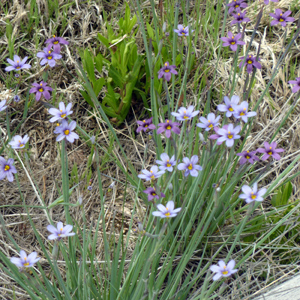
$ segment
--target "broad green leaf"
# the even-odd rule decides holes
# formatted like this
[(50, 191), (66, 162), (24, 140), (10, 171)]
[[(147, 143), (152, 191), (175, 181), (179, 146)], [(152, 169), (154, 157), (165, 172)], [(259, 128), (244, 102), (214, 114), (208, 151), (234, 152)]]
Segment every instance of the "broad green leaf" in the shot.
[(147, 28), (147, 32), (150, 38), (153, 39), (154, 39), (154, 33), (153, 29), (152, 29), (150, 24), (147, 22), (146, 24)]
[(99, 33), (98, 32), (98, 37), (99, 41), (103, 43), (108, 49), (109, 46), (109, 40), (103, 36)]
[(98, 96), (99, 94), (102, 89), (102, 87), (103, 87), (105, 83), (105, 79), (102, 77), (103, 78), (99, 78), (98, 81), (97, 79), (93, 87), (95, 93), (98, 98)]
[(96, 57), (94, 57), (94, 60), (96, 68), (100, 74), (102, 72), (103, 62), (103, 57), (101, 53), (98, 53)]
[(84, 63), (86, 67), (86, 70), (88, 74), (89, 79), (94, 83), (96, 79), (95, 80), (94, 67), (93, 59), (88, 49), (85, 49), (84, 54)]

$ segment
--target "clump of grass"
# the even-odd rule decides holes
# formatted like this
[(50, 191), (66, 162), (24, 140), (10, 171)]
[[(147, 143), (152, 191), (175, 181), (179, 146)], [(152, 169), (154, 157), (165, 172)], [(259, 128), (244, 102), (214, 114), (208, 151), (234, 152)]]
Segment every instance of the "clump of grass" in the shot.
[[(32, 299), (183, 299), (246, 298), (258, 292), (260, 286), (266, 286), (286, 272), (296, 271), (294, 255), (298, 241), (298, 200), (291, 203), (292, 183), (297, 183), (299, 154), (288, 145), (286, 132), (294, 130), (299, 91), (293, 87), (294, 96), (278, 88), (279, 82), (297, 84), (290, 72), (297, 66), (282, 71), (282, 65), (293, 56), (293, 45), (300, 32), (300, 26), (288, 24), (283, 35), (281, 53), (271, 52), (276, 65), (267, 69), (266, 39), (262, 39), (261, 25), (275, 5), (253, 4), (250, 8), (257, 13), (257, 18), (249, 14), (251, 23), (228, 28), (228, 7), (222, 1), (203, 3), (199, 0), (194, 5), (174, 3), (167, 9), (160, 1), (158, 9), (152, 0), (149, 6), (138, 1), (126, 7), (124, 16), (120, 13), (119, 25), (126, 37), (116, 33), (114, 13), (98, 26), (108, 31), (98, 38), (110, 50), (99, 56), (98, 48), (92, 49), (93, 41), (82, 38), (78, 56), (71, 50), (76, 24), (74, 19), (72, 31), (68, 31), (66, 22), (62, 21), (56, 29), (71, 43), (58, 49), (53, 43), (42, 53), (39, 27), (45, 20), (39, 16), (40, 6), (34, 1), (30, 1), (29, 23), (36, 47), (25, 48), (13, 29), (11, 21), (6, 23), (5, 36), (8, 45), (3, 57), (12, 59), (14, 55), (28, 56), (31, 67), (24, 70), (16, 56), (12, 73), (2, 73), (6, 87), (14, 91), (5, 91), (0, 116), (2, 123), (0, 175), (3, 193), (18, 199), (3, 204), (0, 220), (5, 236), (5, 248), (0, 250), (2, 273), (7, 282), (14, 282), (14, 289), (8, 285), (1, 289), (10, 298), (21, 297), (23, 291)], [(45, 5), (49, 10), (47, 32), (52, 33), (51, 22), (82, 8), (82, 13), (93, 11), (85, 17), (86, 24), (95, 17), (92, 7), (99, 9), (98, 5), (87, 2), (78, 7), (78, 2), (68, 1), (54, 6), (46, 1)], [(129, 111), (128, 96), (138, 94), (145, 105), (142, 111), (133, 101), (131, 106), (136, 115), (151, 115), (132, 127), (117, 128), (112, 125), (117, 117), (120, 126)], [(221, 39), (228, 30), (239, 34), (245, 45), (223, 49)], [(135, 64), (133, 57), (128, 56), (128, 48), (138, 59), (138, 81), (127, 67)], [(265, 271), (269, 262), (265, 252), (279, 262)], [(285, 98), (289, 98), (280, 110), (274, 98)], [(5, 14), (17, 8), (4, 3)], [(48, 124), (50, 114), (55, 118), (56, 126)], [(121, 80), (117, 70), (119, 64), (123, 66), (120, 70), (125, 81)], [(107, 105), (107, 95), (116, 98)], [(32, 120), (37, 117), (41, 120), (41, 127)], [(72, 103), (72, 112), (65, 107), (66, 103)], [(83, 96), (78, 102), (70, 96)], [(47, 93), (43, 81), (51, 86)], [(228, 42), (233, 46), (237, 42), (234, 38)], [(13, 221), (16, 212), (19, 224)], [(225, 18), (213, 18), (222, 13)], [(27, 132), (30, 140), (22, 138)], [(42, 67), (37, 55), (43, 58)], [(267, 36), (272, 40), (272, 29)], [(17, 95), (22, 101), (14, 102)], [(83, 36), (86, 28), (80, 27)], [(38, 82), (33, 89), (32, 82)], [(55, 142), (53, 132), (57, 134)]]

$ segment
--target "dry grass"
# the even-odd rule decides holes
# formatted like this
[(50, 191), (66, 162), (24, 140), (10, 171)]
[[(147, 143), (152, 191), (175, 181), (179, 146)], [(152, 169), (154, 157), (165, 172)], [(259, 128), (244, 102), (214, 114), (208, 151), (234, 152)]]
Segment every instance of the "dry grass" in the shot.
[[(42, 210), (29, 207), (42, 204), (37, 189), (41, 191), (43, 199), (48, 206), (59, 196), (57, 188), (61, 183), (61, 170), (60, 155), (56, 144), (52, 126), (48, 121), (47, 109), (37, 103), (29, 109), (28, 117), (18, 132), (30, 135), (30, 155), (29, 166), (20, 153), (20, 162), (16, 163), (21, 190), (33, 221), (45, 244), (48, 248), (46, 227), (48, 223), (47, 217)], [(61, 64), (50, 74), (48, 84), (57, 86), (57, 95), (63, 95), (63, 100), (73, 102), (74, 114), (81, 117), (77, 119), (80, 126), (87, 132), (99, 133), (97, 142), (105, 149), (109, 149), (109, 133), (104, 122), (95, 115), (84, 101), (79, 92), (80, 85), (77, 79), (74, 55), (78, 48), (94, 48), (97, 32), (104, 33), (103, 20), (101, 14), (105, 8), (96, 1), (90, 2), (90, 6), (80, 1), (76, 1), (68, 10), (68, 25), (62, 35), (70, 40), (70, 46), (63, 49), (63, 57), (69, 73)], [(280, 70), (270, 88), (270, 97), (266, 96), (260, 106), (254, 129), (246, 144), (247, 150), (261, 146), (262, 142), (271, 138), (294, 100), (290, 87), (286, 83), (290, 75), (288, 68)], [(32, 82), (41, 80), (42, 69), (37, 63), (35, 55), (40, 49), (35, 49), (35, 43), (22, 30), (21, 24), (26, 24), (30, 7), (21, 1), (5, 1), (10, 5), (8, 14), (0, 20), (0, 31), (5, 33), (5, 22), (10, 21), (13, 25), (13, 35), (15, 39), (15, 49), (20, 48), (20, 56), (31, 53), (29, 63), (38, 68), (35, 74), (30, 71), (31, 75), (26, 82), (21, 83), (19, 93), (23, 101), (10, 107), (15, 114), (11, 122), (11, 131), (15, 128), (22, 117), (25, 95)], [(280, 257), (272, 251), (272, 244), (270, 244), (270, 251), (261, 253), (256, 251), (255, 264), (250, 263), (244, 268), (248, 271), (242, 275), (239, 281), (231, 282), (231, 293), (219, 299), (240, 299), (241, 295), (247, 299), (256, 292), (265, 288), (266, 284), (259, 279), (260, 274), (265, 270), (279, 282), (293, 275), (300, 268), (293, 264), (283, 265), (279, 262)], [(28, 224), (26, 211), (21, 207), (22, 203), (17, 185), (6, 181), (0, 181), (0, 193), (1, 213), (7, 228), (20, 247), (28, 252), (36, 251), (42, 256), (34, 235)], [(130, 221), (133, 205), (131, 199), (135, 198), (135, 190), (128, 186), (125, 194), (124, 187), (127, 178), (115, 165), (110, 159), (102, 168), (104, 190), (116, 179), (117, 185), (107, 195), (105, 203), (107, 209), (106, 218), (108, 231), (114, 230), (119, 231), (123, 218), (125, 222), (125, 233)], [(283, 29), (271, 29), (276, 34), (273, 39), (266, 38), (269, 34), (264, 28), (270, 20), (265, 14), (260, 30), (262, 39), (261, 52), (263, 70), (257, 72), (256, 86), (251, 96), (251, 101), (254, 105), (271, 76), (272, 68), (276, 64), (283, 42)], [(274, 164), (264, 180), (269, 181), (277, 177), (299, 152), (300, 144), (299, 138), (300, 134), (299, 106), (296, 107), (275, 139), (286, 151), (284, 158)], [(144, 161), (145, 140), (140, 136), (135, 140), (131, 134), (134, 120), (128, 120), (124, 127), (116, 130), (128, 156), (138, 171), (144, 165), (148, 166), (155, 157), (154, 147), (150, 147), (146, 161)], [(77, 192), (71, 195), (70, 202), (76, 203), (79, 195), (83, 194), (85, 215), (89, 225), (96, 221), (100, 212), (100, 196), (95, 179), (92, 192), (86, 190), (87, 178), (82, 178)], [(70, 171), (76, 163), (80, 177), (86, 171), (90, 148), (84, 141), (79, 141), (67, 147)], [(37, 1), (41, 18), (39, 32), (35, 32), (42, 42), (50, 36), (57, 24), (47, 19), (47, 0)], [(0, 299), (9, 299), (7, 292), (14, 290), (17, 299), (29, 299), (18, 286), (14, 285), (13, 280), (4, 273), (0, 271)], [(216, 60), (212, 60), (211, 65), (218, 70), (217, 82), (222, 82), (217, 89), (223, 89), (229, 76), (231, 61), (222, 61), (216, 67)], [(0, 234), (0, 250), (8, 256), (18, 255), (1, 227)], [(286, 67), (299, 56), (299, 47), (296, 43), (292, 48), (285, 61)], [(7, 40), (4, 34), (0, 40), (0, 62), (8, 55)], [(57, 207), (51, 210), (51, 220), (58, 221), (64, 219), (63, 207)], [(77, 207), (70, 210), (71, 215), (79, 224), (83, 223), (81, 209)], [(12, 95), (5, 87), (4, 83), (0, 81), (0, 101)], [(236, 86), (236, 93), (241, 95), (246, 75), (244, 71)], [(298, 199), (300, 182), (298, 177), (292, 182), (294, 189), (293, 198)], [(99, 244), (96, 260), (103, 260), (101, 235), (99, 235)], [(0, 134), (3, 139), (7, 131), (5, 121), (0, 121)], [(146, 209), (141, 200), (139, 204), (137, 218), (142, 217)], [(283, 0), (275, 7), (288, 8), (290, 0)], [(97, 166), (94, 160), (91, 167), (93, 179), (97, 177), (96, 172)], [(189, 90), (190, 102), (194, 103), (197, 97)], [(7, 78), (2, 63), (0, 71), (1, 78)], [(113, 148), (113, 152), (122, 160), (117, 148)], [(249, 41), (251, 33), (246, 31), (246, 41)], [(254, 49), (258, 47), (258, 39), (253, 42)], [(133, 115), (138, 107), (132, 107)], [(130, 247), (134, 248), (134, 238)], [(195, 252), (195, 262), (199, 258)], [(299, 18), (300, 12), (294, 17)], [(65, 1), (59, 1), (61, 6)], [(297, 215), (294, 220), (298, 223)], [(58, 16), (58, 23), (62, 17)], [(300, 76), (300, 69), (296, 75)], [(287, 37), (291, 34), (288, 30)], [(102, 151), (103, 157), (106, 151)], [(59, 265), (63, 268), (63, 262)], [(276, 246), (276, 239), (273, 243)], [(251, 12), (251, 7), (247, 10)], [(42, 258), (41, 263), (45, 263)]]

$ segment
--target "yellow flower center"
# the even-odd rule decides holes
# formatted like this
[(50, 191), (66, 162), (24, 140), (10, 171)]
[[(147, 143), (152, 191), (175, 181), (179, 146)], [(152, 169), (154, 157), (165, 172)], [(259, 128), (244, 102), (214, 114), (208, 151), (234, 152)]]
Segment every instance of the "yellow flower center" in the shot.
[(269, 151), (268, 154), (271, 155), (273, 154), (272, 151)]
[(10, 166), (8, 165), (6, 165), (4, 169), (6, 171), (10, 170)]
[(151, 179), (155, 179), (155, 176), (153, 175), (152, 174)]
[(250, 156), (248, 155), (246, 155), (246, 159), (250, 159)]
[(282, 22), (285, 20), (281, 18), (280, 17), (279, 21)]
[(240, 5), (235, 5), (235, 8), (238, 8), (239, 6)]
[(211, 124), (207, 127), (212, 128), (213, 126), (213, 124)]
[(50, 60), (52, 59), (52, 56), (47, 56), (47, 59)]
[(171, 164), (169, 163), (167, 163), (167, 167), (171, 167)]
[(168, 212), (164, 214), (166, 215), (164, 216), (169, 217), (170, 215), (170, 213)]
[(62, 114), (61, 117), (61, 118), (65, 118), (66, 116), (66, 114)]
[(58, 44), (58, 41), (54, 41), (53, 44)]
[(240, 116), (244, 116), (245, 114), (246, 113), (242, 112), (241, 111)]
[(53, 35), (54, 38), (57, 36)]
[(232, 41), (231, 44), (234, 45), (235, 43), (235, 41)]
[(185, 119), (189, 119), (189, 117), (185, 115), (183, 118)]
[(29, 263), (27, 262), (22, 265), (26, 266), (24, 267), (29, 266)]
[(228, 273), (228, 271), (222, 271), (223, 276), (224, 275), (227, 275)]
[(45, 89), (41, 88), (40, 87), (39, 92), (43, 92), (44, 90)]
[(252, 60), (248, 60), (247, 62), (248, 64), (252, 64)]
[(167, 130), (171, 130), (171, 126), (169, 124), (166, 128)]
[(152, 196), (156, 196), (156, 193), (154, 192), (151, 193)]
[(193, 165), (191, 163), (188, 167), (189, 170), (192, 170), (193, 169)]
[(25, 144), (20, 144), (19, 147), (23, 147), (24, 145)]
[(20, 69), (20, 66), (17, 66), (16, 69)]
[(64, 131), (65, 136), (66, 135), (69, 135), (70, 131), (68, 129)]
[(165, 72), (167, 73), (171, 70), (168, 69), (166, 69)]
[(228, 109), (230, 112), (234, 111), (234, 110), (230, 105), (230, 108)]
[(251, 192), (251, 199), (255, 200), (257, 198), (256, 194), (255, 196), (253, 192)]

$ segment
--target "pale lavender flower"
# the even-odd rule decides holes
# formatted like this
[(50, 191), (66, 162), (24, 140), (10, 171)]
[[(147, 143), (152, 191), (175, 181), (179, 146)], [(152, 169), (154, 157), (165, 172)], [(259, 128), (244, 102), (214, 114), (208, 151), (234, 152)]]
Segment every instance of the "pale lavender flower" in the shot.
[(153, 217), (154, 216), (157, 216), (163, 218), (171, 218), (177, 216), (178, 212), (180, 212), (181, 208), (174, 209), (174, 205), (175, 206), (173, 201), (168, 201), (167, 205), (165, 206), (161, 204), (159, 204), (158, 203), (157, 208), (159, 211), (152, 212)]
[(27, 256), (26, 252), (23, 250), (21, 250), (20, 253), (20, 258), (15, 257), (11, 257), (10, 259), (11, 263), (15, 264), (17, 267), (22, 268), (32, 267), (34, 264), (40, 260), (40, 258), (37, 258), (37, 252), (33, 252)]
[(220, 260), (218, 263), (218, 265), (212, 265), (210, 268), (211, 271), (215, 273), (216, 273), (213, 278), (214, 282), (222, 277), (228, 277), (237, 272), (238, 270), (239, 269), (234, 269), (235, 265), (235, 261), (234, 260), (230, 260), (226, 267), (224, 260)]
[[(264, 0), (264, 2), (267, 6), (269, 4), (269, 0)], [(278, 2), (278, 0), (270, 0), (273, 2)]]
[(181, 125), (180, 124), (180, 123), (169, 121), (171, 120), (166, 120), (165, 123), (159, 123), (158, 126), (161, 127), (157, 129), (157, 133), (160, 134), (165, 131), (167, 139), (171, 137), (171, 133), (172, 131), (176, 134), (180, 134), (180, 130), (177, 126)]
[(59, 109), (54, 108), (50, 108), (48, 112), (52, 115), (55, 116), (48, 120), (52, 123), (58, 121), (56, 120), (61, 120), (66, 118), (67, 116), (72, 114), (73, 112), (72, 110), (71, 112), (72, 103), (68, 103), (67, 107), (64, 106), (66, 105), (62, 102), (60, 102), (59, 105)]
[[(148, 187), (147, 189), (142, 192), (146, 193), (148, 196), (148, 201), (152, 201), (154, 198), (159, 199), (159, 196), (158, 196), (154, 187)], [(165, 197), (165, 194), (161, 193), (161, 197)]]
[(137, 123), (139, 125), (136, 131), (138, 134), (141, 131), (147, 132), (145, 131), (149, 130), (153, 130), (157, 128), (155, 126), (152, 122), (153, 117), (152, 119), (152, 117), (148, 119), (144, 119), (143, 121), (138, 120)]
[[(184, 26), (179, 24), (178, 27), (178, 29), (174, 29), (174, 33), (175, 31), (178, 35), (179, 36), (189, 36), (189, 26), (185, 27), (182, 27)], [(192, 33), (195, 30), (191, 30)]]
[[(217, 133), (210, 136), (209, 137), (209, 138), (214, 140), (218, 139), (223, 135), (218, 134), (218, 130), (221, 128), (217, 127), (214, 127), (214, 131)], [(228, 129), (228, 125), (229, 124), (225, 125), (224, 124), (223, 129), (227, 130)], [(220, 145), (224, 142), (218, 142), (217, 140), (217, 145)]]
[(173, 166), (177, 165), (176, 164), (175, 155), (173, 155), (170, 159), (169, 157), (166, 153), (162, 153), (160, 156), (161, 160), (156, 160), (156, 163), (160, 165), (159, 168), (159, 169), (164, 171), (166, 170), (170, 172), (174, 171), (173, 170)]
[(0, 158), (0, 180), (3, 180), (6, 176), (9, 182), (13, 182), (14, 178), (13, 173), (18, 173), (14, 165), (13, 167), (14, 160), (11, 158), (10, 158), (6, 161), (1, 155)]
[(92, 186), (89, 185), (87, 188), (89, 191), (92, 191)]
[(42, 58), (40, 65), (45, 65), (47, 62), (50, 67), (54, 67), (56, 64), (56, 59), (61, 59), (62, 57), (62, 55), (58, 53), (54, 52), (56, 51), (51, 51), (51, 45), (49, 45), (43, 49), (43, 52), (39, 52), (37, 53), (37, 57)]
[(222, 46), (225, 47), (230, 46), (230, 48), (232, 51), (236, 51), (237, 49), (237, 45), (245, 45), (245, 43), (244, 41), (240, 41), (238, 40), (242, 37), (242, 33), (239, 33), (234, 36), (230, 30), (228, 33), (228, 37), (221, 37), (220, 39), (224, 42)]
[(224, 100), (225, 104), (221, 104), (217, 106), (217, 109), (222, 112), (226, 112), (226, 117), (231, 117), (235, 111), (235, 109), (237, 106), (240, 100), (238, 96), (235, 95), (234, 94), (230, 100), (226, 95), (223, 100)]
[(250, 20), (247, 16), (246, 18), (245, 16), (247, 12), (245, 11), (243, 12), (238, 12), (237, 14), (233, 14), (231, 15), (235, 18), (231, 23), (231, 25), (233, 25), (237, 23), (241, 24), (243, 22), (248, 23), (246, 22), (250, 22)]
[(156, 166), (152, 166), (150, 170), (151, 171), (149, 171), (145, 169), (140, 172), (143, 174), (139, 174), (138, 177), (147, 181), (153, 180), (162, 176), (165, 172), (166, 171), (158, 171), (158, 167)]
[(172, 112), (171, 114), (176, 117), (177, 120), (180, 121), (184, 121), (189, 120), (195, 116), (199, 113), (199, 110), (193, 111), (195, 106), (191, 105), (187, 108), (183, 107), (179, 107), (178, 112)]
[(205, 128), (205, 131), (209, 131), (210, 130), (218, 125), (219, 125), (219, 120), (221, 116), (217, 116), (217, 118), (214, 113), (209, 113), (207, 116), (207, 118), (203, 117), (200, 117), (199, 119), (201, 123), (197, 123), (197, 126), (201, 128)]
[(257, 115), (257, 113), (255, 112), (248, 112), (248, 105), (247, 101), (243, 101), (240, 105), (236, 106), (235, 109), (234, 114), (233, 114), (235, 118), (239, 119), (241, 118), (246, 124), (247, 122), (249, 117), (252, 117)]
[(295, 93), (299, 91), (300, 89), (300, 77), (297, 77), (295, 81), (291, 80), (293, 81), (288, 81), (288, 83), (292, 84), (296, 84), (295, 85), (292, 89), (292, 92)]
[[(255, 68), (260, 69), (262, 68), (261, 64), (257, 61), (257, 57), (255, 57), (252, 55), (248, 55), (244, 63), (243, 61), (244, 57), (239, 58), (242, 60), (239, 65), (240, 69), (241, 68), (246, 65), (247, 67), (247, 72), (250, 74), (253, 70)], [(260, 60), (259, 58), (258, 60)]]
[(42, 95), (48, 100), (50, 99), (50, 95), (49, 91), (52, 91), (52, 88), (48, 86), (47, 87), (47, 83), (43, 81), (42, 81), (38, 84), (39, 83), (34, 83), (32, 84), (33, 88), (30, 89), (29, 93), (35, 93), (36, 99), (38, 101), (39, 101)]
[(2, 100), (0, 103), (0, 112), (3, 111), (5, 111), (7, 107), (5, 104), (6, 104), (6, 100)]
[(77, 139), (80, 137), (73, 131), (76, 127), (76, 123), (75, 121), (71, 121), (69, 125), (66, 120), (63, 119), (61, 125), (57, 127), (56, 128), (54, 132), (54, 133), (59, 134), (56, 139), (58, 142), (64, 139), (65, 139), (71, 143), (73, 143), (75, 139)]
[(271, 155), (274, 159), (279, 160), (280, 160), (281, 156), (277, 153), (284, 152), (285, 150), (281, 148), (277, 149), (276, 150), (277, 144), (276, 142), (272, 142), (270, 145), (268, 142), (264, 142), (264, 144), (265, 148), (259, 148), (258, 147), (257, 152), (261, 153), (265, 153), (264, 154), (261, 159), (263, 160), (267, 160)]
[(59, 53), (61, 49), (60, 44), (68, 45), (70, 43), (64, 39), (60, 37), (56, 37), (54, 34), (52, 38), (46, 40), (45, 43), (46, 44), (50, 45), (48, 46), (53, 46), (53, 50), (57, 53)]
[(250, 203), (254, 201), (262, 202), (264, 200), (262, 196), (266, 193), (267, 189), (265, 188), (263, 188), (260, 190), (257, 189), (257, 182), (255, 182), (252, 190), (250, 186), (245, 185), (241, 188), (244, 194), (241, 194), (238, 198), (245, 199), (246, 203)]
[(217, 132), (220, 136), (217, 141), (217, 142), (221, 143), (225, 141), (226, 141), (226, 146), (228, 147), (232, 147), (234, 144), (234, 140), (240, 138), (240, 135), (237, 134), (240, 132), (241, 128), (238, 124), (234, 129), (233, 124), (229, 124), (227, 128), (227, 129), (222, 128), (217, 131), (219, 132)]
[(198, 160), (198, 156), (197, 155), (193, 155), (190, 160), (188, 157), (184, 157), (183, 159), (183, 163), (181, 163), (177, 166), (178, 170), (185, 170), (185, 174), (184, 175), (185, 177), (189, 175), (189, 174), (193, 177), (197, 177), (200, 170), (201, 172), (202, 168), (200, 165), (197, 165)]
[(289, 10), (284, 13), (279, 9), (276, 9), (275, 11), (275, 15), (274, 13), (270, 13), (270, 16), (276, 19), (272, 21), (271, 22), (271, 26), (279, 24), (283, 26), (284, 27), (286, 26), (286, 22), (293, 22), (295, 19), (292, 17), (288, 17), (291, 13), (291, 11)]
[(242, 165), (246, 163), (247, 162), (251, 163), (252, 164), (256, 161), (257, 161), (260, 159), (255, 155), (257, 151), (251, 151), (251, 152), (247, 150), (248, 151), (244, 151), (240, 153), (235, 154), (238, 156), (241, 156), (242, 157), (239, 162)]
[(229, 14), (233, 12), (234, 10), (238, 10), (239, 9), (248, 7), (249, 6), (245, 3), (243, 2), (246, 0), (235, 0), (230, 3), (226, 5), (229, 7), (228, 14), (229, 12)]
[(170, 81), (171, 77), (171, 73), (175, 75), (179, 73), (175, 70), (176, 66), (174, 65), (169, 65), (169, 62), (166, 62), (163, 67), (159, 70), (158, 75), (158, 79), (162, 78), (163, 76), (166, 81)]
[(18, 71), (22, 69), (27, 69), (31, 68), (31, 65), (29, 64), (25, 64), (28, 58), (27, 55), (22, 61), (21, 59), (18, 55), (14, 55), (14, 60), (12, 60), (8, 58), (7, 60), (8, 62), (11, 66), (6, 67), (5, 70), (6, 71), (8, 72), (13, 70)]
[(28, 135), (25, 135), (23, 139), (22, 136), (18, 135), (17, 135), (12, 138), (12, 139), (9, 143), (13, 149), (20, 149), (24, 148), (26, 143), (27, 143), (29, 139)]
[(71, 225), (67, 225), (65, 226), (64, 227), (62, 222), (59, 222), (58, 221), (56, 229), (53, 225), (49, 225), (48, 224), (47, 229), (52, 234), (48, 236), (48, 239), (51, 240), (57, 239), (59, 240), (64, 237), (70, 236), (74, 236), (76, 234), (73, 232), (71, 232), (73, 228), (73, 226)]

